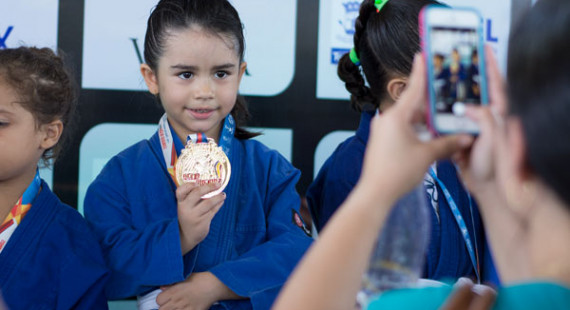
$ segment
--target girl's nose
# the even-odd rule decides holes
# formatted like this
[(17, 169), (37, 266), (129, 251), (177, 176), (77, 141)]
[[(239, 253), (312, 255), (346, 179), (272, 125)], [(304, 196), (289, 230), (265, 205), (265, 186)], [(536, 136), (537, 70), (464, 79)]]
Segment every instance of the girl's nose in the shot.
[(195, 95), (196, 99), (212, 99), (214, 96), (214, 86), (211, 80), (206, 78), (204, 78), (199, 80), (196, 86), (196, 91)]

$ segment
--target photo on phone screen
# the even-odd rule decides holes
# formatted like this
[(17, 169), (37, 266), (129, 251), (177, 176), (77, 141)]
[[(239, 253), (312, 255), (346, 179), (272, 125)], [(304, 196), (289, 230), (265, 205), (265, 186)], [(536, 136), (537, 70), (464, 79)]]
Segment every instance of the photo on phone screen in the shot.
[(479, 58), (477, 44), (477, 34), (475, 29), (449, 28), (436, 27), (432, 29), (431, 33), (433, 62), (434, 66), (433, 75), (435, 96), (436, 98), (435, 108), (437, 113), (453, 114), (455, 109), (464, 109), (464, 104), (480, 104), (481, 100), (480, 92), (479, 65)]
[(442, 133), (465, 132), (478, 133), (477, 125), (465, 116), (465, 109), (467, 105), (487, 104), (483, 68), (482, 41), (480, 19), (476, 12), (467, 10), (458, 10), (440, 7), (426, 10), (423, 22), (422, 36), (424, 52), (428, 65), (428, 72), (429, 96), (432, 127), (436, 131)]

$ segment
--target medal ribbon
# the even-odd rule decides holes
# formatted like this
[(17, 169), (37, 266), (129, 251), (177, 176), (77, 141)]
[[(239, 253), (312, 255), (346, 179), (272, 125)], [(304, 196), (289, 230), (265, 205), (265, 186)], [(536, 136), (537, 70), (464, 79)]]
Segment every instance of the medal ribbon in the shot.
[[(164, 159), (165, 161), (166, 167), (175, 184), (178, 186), (176, 179), (175, 163), (178, 157), (176, 147), (174, 141), (175, 137), (173, 136), (167, 119), (167, 115), (164, 113), (159, 122), (159, 132), (158, 132)], [(231, 140), (235, 131), (235, 122), (230, 113), (224, 120), (224, 123), (218, 144), (222, 149), (228, 158), (230, 158), (231, 148)], [(186, 141), (190, 140), (195, 143), (207, 142), (207, 136), (203, 133), (196, 133), (198, 134), (189, 135)]]
[[(477, 280), (480, 284), (480, 274), (479, 257), (478, 252), (471, 241), (470, 235), (465, 222), (454, 200), (449, 191), (445, 185), (437, 176), (432, 166), (431, 168), (430, 166), (429, 173), (433, 179), (437, 182), (441, 189), (455, 218), (461, 232), (467, 248), (470, 258), (471, 262), (476, 274)], [(471, 197), (468, 192), (469, 206), (472, 215), (472, 201)]]
[(39, 170), (37, 170), (34, 179), (25, 191), (22, 196), (18, 199), (16, 203), (6, 218), (0, 226), (0, 253), (4, 248), (4, 247), (24, 217), (30, 209), (32, 205), (32, 203), (40, 189), (41, 184), (41, 180), (39, 174)]
[(207, 143), (207, 136), (203, 133), (196, 133), (198, 134), (188, 135), (187, 140), (187, 142), (191, 141), (195, 143)]

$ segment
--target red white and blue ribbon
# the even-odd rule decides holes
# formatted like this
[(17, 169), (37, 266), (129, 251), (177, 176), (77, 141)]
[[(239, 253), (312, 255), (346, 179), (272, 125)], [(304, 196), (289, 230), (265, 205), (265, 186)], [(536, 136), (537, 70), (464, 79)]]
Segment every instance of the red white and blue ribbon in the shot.
[(31, 207), (33, 201), (37, 195), (40, 189), (41, 185), (41, 179), (39, 175), (39, 170), (37, 170), (34, 178), (23, 194), (18, 200), (6, 218), (0, 226), (0, 254), (10, 238), (20, 223)]
[[(158, 133), (167, 170), (175, 182), (176, 184), (175, 170), (175, 166), (177, 158), (177, 153), (174, 141), (174, 137), (171, 131), (166, 114), (165, 114), (160, 118)], [(228, 158), (230, 158), (231, 148), (231, 140), (235, 131), (235, 122), (230, 113), (224, 120), (224, 125), (221, 132), (218, 146), (220, 146)], [(189, 140), (195, 143), (207, 143), (207, 136), (203, 133), (188, 135), (187, 141)]]

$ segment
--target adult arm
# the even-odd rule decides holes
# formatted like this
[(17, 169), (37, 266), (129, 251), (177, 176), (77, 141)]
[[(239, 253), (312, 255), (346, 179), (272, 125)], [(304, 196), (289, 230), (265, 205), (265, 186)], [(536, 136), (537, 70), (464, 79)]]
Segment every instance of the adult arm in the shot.
[(471, 144), (472, 138), (464, 135), (443, 137), (427, 142), (419, 142), (413, 125), (421, 120), (424, 114), (425, 74), (424, 62), (421, 56), (416, 56), (409, 86), (394, 107), (386, 112), (382, 118), (375, 117), (371, 125), (371, 133), (365, 156), (361, 177), (356, 187), (325, 228), (319, 238), (299, 265), (286, 285), (274, 306), (275, 310), (296, 309), (350, 309), (354, 307), (356, 294), (360, 287), (361, 277), (367, 266), (378, 232), (382, 227), (390, 208), (397, 199), (410, 190), (421, 181), (426, 170), (433, 161), (447, 156)]
[(509, 251), (514, 252), (513, 246), (519, 246), (511, 241), (519, 239), (519, 235), (524, 229), (514, 214), (507, 208), (497, 206), (506, 206), (509, 202), (502, 189), (509, 186), (509, 180), (502, 181), (497, 172), (497, 165), (511, 163), (498, 163), (497, 152), (505, 152), (508, 147), (506, 135), (506, 119), (507, 101), (504, 83), (499, 71), (495, 58), (491, 49), (487, 46), (486, 51), (488, 81), (490, 98), (490, 107), (470, 107), (467, 111), (467, 115), (477, 122), (480, 128), (480, 133), (472, 148), (458, 153), (454, 158), (461, 170), (461, 178), (477, 200), (486, 228), (489, 241), (494, 253), (494, 260), (500, 273), (501, 280), (507, 282), (526, 280), (530, 274), (520, 271), (527, 270), (526, 262), (519, 260), (515, 262), (507, 255), (499, 255), (499, 251)]

